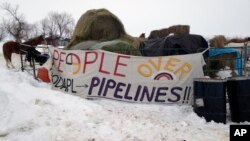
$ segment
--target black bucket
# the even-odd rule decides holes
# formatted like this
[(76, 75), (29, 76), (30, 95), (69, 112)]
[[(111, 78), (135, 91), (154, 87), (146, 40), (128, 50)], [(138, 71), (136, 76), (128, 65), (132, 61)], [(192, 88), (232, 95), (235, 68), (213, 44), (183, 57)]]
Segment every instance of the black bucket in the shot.
[(248, 77), (235, 77), (237, 78), (232, 78), (227, 81), (227, 93), (228, 93), (230, 109), (231, 113), (231, 118), (232, 122), (239, 122), (250, 121), (250, 78)]
[(203, 117), (205, 118), (207, 122), (213, 121), (215, 122), (222, 123), (226, 123), (226, 82), (225, 80), (221, 80), (204, 78), (195, 78), (193, 87), (194, 89), (194, 111), (198, 116)]

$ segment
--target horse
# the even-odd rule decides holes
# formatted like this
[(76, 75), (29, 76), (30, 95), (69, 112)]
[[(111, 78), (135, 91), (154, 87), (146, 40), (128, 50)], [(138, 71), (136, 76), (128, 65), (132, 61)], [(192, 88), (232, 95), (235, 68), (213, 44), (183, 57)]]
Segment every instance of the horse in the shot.
[(46, 42), (43, 35), (40, 35), (40, 36), (33, 38), (32, 38), (25, 42), (21, 43), (20, 43), (13, 41), (9, 41), (3, 44), (3, 54), (6, 61), (6, 64), (7, 68), (11, 68), (9, 67), (15, 68), (11, 61), (12, 52), (13, 53), (20, 54), (24, 54), (20, 52), (20, 49), (25, 50), (26, 50), (30, 47), (33, 47), (39, 45), (37, 44), (41, 44), (45, 43), (46, 45)]

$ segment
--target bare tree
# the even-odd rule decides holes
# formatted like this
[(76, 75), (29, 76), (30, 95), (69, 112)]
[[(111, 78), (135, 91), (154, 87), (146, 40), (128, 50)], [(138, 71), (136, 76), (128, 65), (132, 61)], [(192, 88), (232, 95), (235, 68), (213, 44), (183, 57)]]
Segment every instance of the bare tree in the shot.
[(58, 33), (60, 37), (64, 36), (64, 37), (69, 33), (70, 33), (71, 30), (72, 32), (72, 26), (74, 25), (74, 21), (71, 15), (70, 15), (66, 13), (60, 13), (62, 14), (57, 13), (56, 15), (56, 12), (54, 16), (55, 18), (55, 22), (57, 26), (58, 30)]
[(39, 31), (39, 29), (38, 24), (27, 24), (27, 26), (25, 28), (25, 38), (27, 39), (41, 35), (41, 34), (44, 35), (44, 34)]
[(56, 15), (52, 13), (49, 13), (48, 17), (46, 19), (47, 23), (48, 21), (47, 26), (47, 31), (50, 36), (57, 35), (58, 33), (58, 29), (55, 21), (56, 17)]
[(2, 25), (4, 29), (5, 29), (7, 34), (11, 35), (17, 42), (21, 42), (21, 38), (22, 40), (25, 36), (25, 33), (28, 25), (22, 13), (21, 15), (18, 10), (19, 10), (19, 6), (17, 5), (13, 7), (9, 4), (11, 3), (2, 3), (1, 8), (2, 9), (6, 12), (7, 16), (7, 18), (3, 18), (2, 21)]
[(1, 25), (0, 28), (0, 41), (2, 41), (5, 37), (5, 31), (3, 27)]
[(73, 28), (75, 23), (73, 17), (69, 14), (66, 13), (50, 12), (47, 17), (42, 20), (40, 24), (42, 32), (45, 33), (50, 36), (68, 37), (70, 37), (71, 36), (73, 32)]
[(44, 20), (40, 20), (42, 21), (38, 24), (39, 28), (43, 35), (48, 35), (48, 19), (46, 18), (42, 19)]

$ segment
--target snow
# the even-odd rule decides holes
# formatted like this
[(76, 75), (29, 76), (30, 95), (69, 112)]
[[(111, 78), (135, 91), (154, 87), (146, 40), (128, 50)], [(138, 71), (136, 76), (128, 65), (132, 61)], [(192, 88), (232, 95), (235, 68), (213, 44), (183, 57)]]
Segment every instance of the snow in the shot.
[(226, 124), (211, 122), (207, 122), (202, 118), (198, 117), (193, 111), (192, 106), (165, 105), (149, 104), (140, 104), (121, 102), (104, 99), (89, 100), (52, 90), (50, 84), (39, 82), (33, 79), (33, 76), (26, 72), (21, 72), (19, 58), (18, 54), (13, 56), (16, 69), (10, 70), (6, 68), (4, 59), (2, 53), (2, 46), (0, 43), (0, 121), (0, 141), (229, 141), (229, 125), (232, 124), (229, 120)]
[(219, 70), (216, 74), (216, 77), (217, 75), (219, 79), (225, 79), (229, 77), (232, 77), (231, 72), (232, 74), (232, 69), (231, 71), (230, 67), (226, 66), (225, 68)]

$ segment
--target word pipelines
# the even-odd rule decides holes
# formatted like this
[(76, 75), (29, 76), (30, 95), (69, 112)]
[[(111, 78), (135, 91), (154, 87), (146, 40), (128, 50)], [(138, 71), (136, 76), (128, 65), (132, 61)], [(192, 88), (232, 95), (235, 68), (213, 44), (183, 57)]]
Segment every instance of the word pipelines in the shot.
[[(52, 75), (52, 82), (54, 87), (66, 92), (71, 93), (77, 93), (77, 95), (81, 94), (85, 97), (100, 97), (112, 99), (121, 101), (140, 102), (145, 102), (168, 103), (178, 103), (180, 102), (188, 104), (190, 99), (189, 99), (191, 91), (191, 87), (189, 86), (184, 87), (184, 88), (176, 86), (170, 87), (166, 87), (148, 86), (138, 85), (129, 83), (117, 82), (115, 80), (111, 79), (104, 78), (94, 77), (91, 78), (90, 84), (85, 86), (85, 90), (81, 89), (82, 90), (78, 89), (79, 87), (78, 88), (79, 83), (74, 83), (74, 79), (64, 78), (58, 75), (53, 74), (55, 75)], [(86, 88), (87, 89), (87, 93), (85, 92)]]
[(136, 86), (136, 89), (132, 91), (133, 88), (132, 88), (134, 84), (128, 83), (118, 82), (114, 81), (116, 80), (103, 78), (101, 79), (97, 77), (93, 77), (91, 80), (90, 85), (88, 92), (88, 96), (86, 97), (106, 97), (111, 99), (115, 99), (123, 101), (140, 102), (146, 102), (167, 103), (175, 103), (182, 102), (179, 100), (183, 100), (182, 103), (189, 103), (189, 98), (191, 90), (191, 86), (187, 86), (184, 88), (176, 86), (172, 87), (157, 87), (153, 86), (149, 88), (148, 86), (144, 86), (140, 85)]

